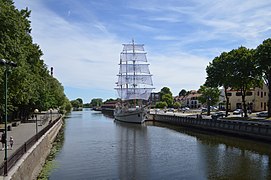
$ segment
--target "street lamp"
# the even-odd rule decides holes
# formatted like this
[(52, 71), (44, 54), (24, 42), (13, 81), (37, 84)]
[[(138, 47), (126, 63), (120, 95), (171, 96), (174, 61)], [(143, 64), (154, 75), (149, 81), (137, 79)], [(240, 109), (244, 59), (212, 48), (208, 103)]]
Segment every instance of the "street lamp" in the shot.
[(34, 111), (36, 119), (36, 135), (38, 132), (38, 126), (37, 119), (37, 115), (39, 111), (40, 110), (36, 109)]
[(4, 91), (5, 107), (5, 153), (4, 160), (5, 164), (4, 169), (4, 175), (7, 176), (7, 155), (8, 157), (7, 152), (7, 90), (8, 92), (7, 85), (8, 75), (9, 67), (16, 67), (17, 65), (16, 63), (11, 61), (7, 61), (4, 59), (0, 59), (0, 63), (2, 66), (3, 64), (5, 68), (4, 73), (4, 89), (5, 93)]
[(50, 109), (50, 124), (52, 121), (52, 111), (53, 111), (51, 107)]

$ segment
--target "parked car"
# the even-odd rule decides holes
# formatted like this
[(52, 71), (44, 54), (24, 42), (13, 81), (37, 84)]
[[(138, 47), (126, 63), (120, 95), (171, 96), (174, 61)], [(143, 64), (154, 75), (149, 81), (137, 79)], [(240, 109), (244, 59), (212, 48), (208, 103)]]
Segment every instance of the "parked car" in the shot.
[(188, 111), (191, 109), (187, 107), (185, 107), (181, 109), (183, 112)]
[(267, 111), (264, 111), (256, 113), (257, 116), (260, 117), (268, 117), (268, 112)]
[(217, 118), (223, 117), (222, 118), (227, 115), (226, 114), (225, 112), (218, 111), (220, 112), (216, 112), (211, 115), (212, 119)]
[(243, 111), (242, 109), (237, 109), (233, 111), (233, 115), (238, 115), (244, 112)]

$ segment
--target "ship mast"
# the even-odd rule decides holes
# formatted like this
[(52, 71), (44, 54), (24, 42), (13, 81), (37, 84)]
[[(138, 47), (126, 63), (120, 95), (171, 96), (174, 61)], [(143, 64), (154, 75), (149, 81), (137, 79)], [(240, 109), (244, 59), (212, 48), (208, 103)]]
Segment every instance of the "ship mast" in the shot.
[[(135, 92), (136, 84), (135, 80), (136, 76), (135, 65), (135, 58), (133, 58), (133, 76), (134, 74), (133, 79), (133, 85), (134, 97), (136, 93)], [(133, 56), (135, 56), (135, 50), (134, 39), (132, 39), (133, 52)], [(134, 106), (136, 106), (136, 96), (134, 99)]]
[(129, 101), (136, 106), (138, 102), (141, 104), (143, 100), (148, 100), (150, 94), (153, 88), (149, 86), (153, 86), (151, 76), (147, 62), (146, 53), (144, 50), (144, 44), (136, 44), (132, 38), (132, 43), (127, 44), (123, 44), (123, 50), (120, 55), (120, 70), (118, 76), (118, 84), (117, 82), (118, 87), (114, 89), (116, 89), (121, 97), (122, 100), (127, 101), (132, 100), (134, 101)]

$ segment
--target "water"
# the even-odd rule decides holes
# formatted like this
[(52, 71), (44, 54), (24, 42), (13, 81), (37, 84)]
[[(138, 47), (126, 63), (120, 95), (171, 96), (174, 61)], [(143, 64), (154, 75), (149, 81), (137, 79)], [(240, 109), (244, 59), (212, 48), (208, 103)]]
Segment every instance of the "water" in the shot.
[(57, 156), (56, 161), (57, 166), (52, 172), (49, 179), (53, 180), (66, 179), (78, 180), (89, 179), (183, 179), (192, 180), (217, 179), (271, 179), (271, 146), (268, 144), (231, 137), (214, 134), (208, 134), (191, 130), (149, 122), (142, 125), (138, 125), (115, 122), (112, 118), (104, 116), (103, 114), (85, 109), (80, 112), (72, 112), (70, 116), (66, 119), (65, 138), (63, 148)]

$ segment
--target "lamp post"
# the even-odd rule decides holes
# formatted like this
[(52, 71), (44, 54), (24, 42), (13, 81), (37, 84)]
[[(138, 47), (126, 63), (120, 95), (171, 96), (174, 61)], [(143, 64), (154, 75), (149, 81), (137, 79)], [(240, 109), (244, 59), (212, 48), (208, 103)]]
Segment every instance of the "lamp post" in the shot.
[(3, 64), (5, 69), (4, 72), (4, 96), (5, 102), (4, 100), (5, 108), (4, 106), (5, 111), (4, 109), (5, 115), (5, 133), (4, 131), (5, 135), (5, 149), (4, 164), (5, 162), (4, 169), (4, 174), (6, 177), (8, 173), (7, 172), (7, 155), (8, 157), (7, 150), (7, 94), (8, 96), (7, 92), (8, 90), (7, 85), (8, 75), (9, 67), (16, 67), (17, 65), (17, 64), (11, 61), (7, 61), (4, 59), (0, 59), (0, 63), (2, 66)]
[(52, 111), (53, 111), (51, 107), (50, 109), (50, 124), (52, 121)]
[(34, 111), (36, 119), (36, 135), (38, 132), (38, 126), (37, 119), (37, 115), (39, 111), (40, 110), (36, 109)]

